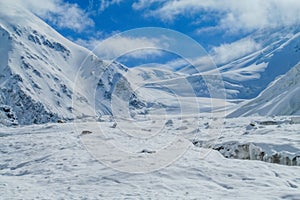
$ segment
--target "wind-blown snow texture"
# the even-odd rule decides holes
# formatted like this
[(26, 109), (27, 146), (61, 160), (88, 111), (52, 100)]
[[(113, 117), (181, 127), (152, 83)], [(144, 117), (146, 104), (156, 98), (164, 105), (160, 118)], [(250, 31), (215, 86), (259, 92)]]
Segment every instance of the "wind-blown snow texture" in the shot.
[[(111, 138), (118, 138), (117, 143), (121, 145), (119, 151), (124, 148), (132, 150), (134, 144), (138, 147), (135, 152), (141, 156), (156, 156), (160, 146), (164, 146), (168, 141), (161, 140), (153, 145), (159, 148), (152, 148), (148, 142), (143, 146), (139, 146), (131, 140), (126, 139), (118, 129), (111, 128), (112, 122), (85, 123), (75, 124), (53, 124), (35, 125), (17, 128), (0, 128), (0, 144), (1, 148), (0, 167), (0, 193), (1, 199), (124, 199), (216, 199), (230, 199), (234, 198), (241, 199), (298, 199), (300, 195), (300, 188), (299, 166), (288, 166), (253, 160), (225, 159), (217, 150), (213, 150), (204, 144), (212, 144), (206, 139), (211, 137), (205, 134), (205, 130), (218, 131), (219, 127), (210, 126), (211, 119), (205, 117), (199, 118), (185, 118), (184, 124), (177, 124), (176, 118), (173, 119), (174, 124), (168, 126), (169, 130), (168, 135), (181, 134), (177, 129), (186, 125), (184, 137), (190, 141), (191, 146), (182, 157), (175, 161), (169, 166), (155, 172), (138, 174), (122, 173), (102, 164), (101, 159), (96, 160), (93, 154), (89, 154), (82, 142), (83, 138), (97, 139), (106, 142)], [(276, 125), (256, 125), (254, 129), (249, 130), (248, 126), (254, 118), (241, 118), (239, 119), (226, 119), (222, 135), (218, 136), (217, 140), (212, 147), (221, 147), (228, 148), (229, 144), (253, 144), (263, 149), (266, 154), (281, 153), (292, 156), (300, 155), (299, 137), (298, 136), (299, 124), (288, 124), (289, 119), (275, 119), (261, 118), (255, 119), (257, 123), (270, 120), (280, 123), (280, 127)], [(199, 123), (200, 131), (194, 130), (190, 124)], [(154, 150), (153, 154), (139, 153), (144, 149)], [(233, 145), (227, 155), (238, 153)], [(79, 135), (85, 130), (93, 132), (85, 135)], [(197, 142), (203, 144), (201, 148), (192, 144)], [(245, 159), (240, 151), (239, 156), (234, 158)], [(130, 122), (126, 125), (131, 128)]]

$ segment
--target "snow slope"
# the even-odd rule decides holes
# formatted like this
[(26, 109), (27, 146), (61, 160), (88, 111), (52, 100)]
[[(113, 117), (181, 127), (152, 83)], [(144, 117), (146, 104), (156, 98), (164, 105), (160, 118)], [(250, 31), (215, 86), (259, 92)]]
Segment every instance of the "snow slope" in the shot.
[[(290, 166), (252, 160), (228, 159), (224, 157), (217, 151), (204, 146), (200, 147), (192, 145), (192, 140), (204, 144), (211, 144), (208, 140), (211, 136), (205, 134), (206, 129), (214, 133), (221, 127), (211, 126), (209, 118), (186, 118), (180, 125), (175, 118), (174, 123), (165, 127), (166, 131), (163, 138), (158, 137), (153, 141), (151, 137), (143, 143), (141, 139), (124, 135), (118, 128), (111, 128), (113, 122), (54, 124), (35, 125), (15, 128), (0, 128), (0, 154), (0, 195), (2, 200), (11, 199), (130, 199), (250, 199), (298, 199), (300, 195), (299, 189), (300, 185), (299, 166)], [(241, 118), (237, 119), (227, 119), (223, 129), (223, 135), (218, 135), (214, 143), (216, 147), (232, 143), (239, 144), (247, 144), (252, 143), (264, 149), (268, 152), (283, 152), (298, 155), (300, 150), (298, 133), (299, 124), (282, 123), (278, 125), (257, 125), (256, 129), (248, 130), (248, 126), (254, 119), (260, 122), (272, 119), (264, 118)], [(181, 136), (189, 141), (191, 145), (184, 154), (167, 166), (159, 170), (146, 173), (127, 173), (112, 169), (103, 159), (96, 159), (95, 154), (87, 152), (85, 143), (91, 146), (93, 141), (103, 143), (110, 141), (120, 145), (110, 155), (116, 155), (123, 149), (132, 154), (141, 158), (151, 157), (158, 162), (159, 149), (169, 143), (165, 139), (175, 134)], [(200, 132), (190, 128), (195, 122), (199, 123)], [(99, 154), (105, 150), (105, 146), (97, 145)], [(81, 131), (92, 131), (90, 134), (81, 135)], [(112, 164), (119, 164), (119, 160), (110, 160)], [(127, 121), (128, 130), (134, 129)], [(186, 130), (178, 130), (183, 126), (187, 126)], [(136, 132), (143, 131), (141, 126)], [(276, 121), (284, 121), (289, 119), (279, 119)], [(170, 151), (167, 157), (175, 153)], [(132, 167), (139, 167), (138, 163)], [(146, 148), (150, 151), (142, 151)], [(231, 152), (235, 152), (233, 147)]]
[(298, 64), (284, 75), (280, 77), (274, 81), (256, 98), (246, 103), (228, 116), (233, 117), (255, 115), (300, 115), (300, 79), (299, 81), (300, 73), (300, 64)]
[[(250, 99), (256, 97), (261, 92), (277, 77), (284, 74), (288, 71), (300, 61), (300, 37), (299, 28), (296, 27), (292, 28), (284, 28), (272, 30), (260, 30), (251, 34), (245, 38), (242, 38), (241, 41), (246, 40), (250, 40), (254, 41), (261, 46), (259, 49), (244, 56), (231, 60), (226, 63), (217, 63), (219, 69), (224, 81), (226, 90), (228, 90), (227, 97), (233, 99)], [(183, 73), (196, 75), (201, 69), (188, 66), (179, 70), (179, 71)], [(232, 48), (233, 55), (235, 50)]]
[(117, 81), (122, 80), (118, 85), (122, 86), (129, 94), (131, 91), (127, 81), (120, 78), (116, 79), (127, 69), (118, 64), (102, 61), (89, 51), (71, 42), (63, 37), (39, 18), (13, 1), (8, 2), (2, 1), (0, 3), (1, 10), (0, 17), (0, 41), (1, 45), (0, 50), (0, 68), (1, 72), (0, 81), (0, 109), (1, 123), (6, 125), (13, 124), (29, 124), (36, 123), (55, 122), (60, 119), (68, 120), (84, 116), (93, 116), (111, 112), (110, 103), (110, 97), (112, 92), (117, 86)]
[(182, 73), (173, 72), (167, 69), (161, 69), (148, 67), (129, 68), (127, 72), (123, 74), (130, 83), (131, 86), (141, 99), (144, 99), (150, 109), (154, 107), (164, 109), (166, 113), (177, 114), (193, 114), (217, 112), (224, 112), (225, 108), (230, 109), (234, 104), (226, 101), (226, 96), (223, 84), (219, 77), (215, 77), (211, 75), (204, 75), (188, 76)]

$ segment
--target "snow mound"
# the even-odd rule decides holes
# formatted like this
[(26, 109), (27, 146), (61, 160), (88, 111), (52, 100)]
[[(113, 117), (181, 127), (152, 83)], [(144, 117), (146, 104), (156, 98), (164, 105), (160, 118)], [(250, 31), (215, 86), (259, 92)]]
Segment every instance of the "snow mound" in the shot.
[(216, 145), (213, 149), (219, 151), (224, 157), (229, 158), (239, 159), (254, 160), (258, 160), (266, 162), (279, 164), (291, 166), (300, 166), (300, 149), (295, 153), (284, 151), (283, 148), (279, 148), (279, 152), (274, 150), (272, 150), (272, 145), (265, 144), (261, 144), (249, 143), (241, 144), (238, 142), (230, 142), (220, 145)]

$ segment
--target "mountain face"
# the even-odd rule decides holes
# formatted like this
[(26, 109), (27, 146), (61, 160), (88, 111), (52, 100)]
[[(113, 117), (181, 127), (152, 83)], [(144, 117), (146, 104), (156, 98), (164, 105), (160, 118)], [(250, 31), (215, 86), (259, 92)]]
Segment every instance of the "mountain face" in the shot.
[(233, 117), (255, 115), (300, 115), (300, 63), (294, 67), (287, 73), (274, 81), (255, 99), (251, 100), (229, 115), (229, 117)]
[[(283, 35), (275, 34), (268, 34), (271, 35), (269, 39), (262, 38), (257, 40), (266, 40), (265, 47), (260, 51), (255, 53), (254, 57), (245, 62), (244, 69), (238, 70), (237, 74), (245, 74), (246, 80), (241, 79), (244, 90), (240, 90), (238, 97), (247, 99), (256, 97), (259, 93), (265, 89), (275, 78), (286, 73), (300, 61), (300, 33), (296, 31), (295, 33), (286, 30), (286, 32), (280, 33)], [(256, 77), (252, 79), (247, 79), (247, 68), (254, 73)], [(228, 72), (224, 75), (225, 79), (234, 80), (234, 73)], [(253, 76), (250, 72), (250, 77)], [(238, 83), (236, 82), (230, 81), (233, 83)]]
[[(76, 45), (63, 37), (40, 19), (28, 11), (12, 3), (3, 3), (1, 0), (0, 4), (1, 8), (7, 12), (0, 14), (0, 68), (1, 72), (0, 77), (0, 124), (27, 124), (51, 122), (55, 122), (60, 119), (69, 120), (84, 116), (92, 116), (111, 113), (111, 96), (113, 92), (120, 99), (127, 99), (133, 93), (129, 83), (122, 75), (127, 69), (122, 65), (103, 61), (86, 49)], [(123, 88), (122, 95), (115, 92), (119, 86)]]
[[(227, 93), (227, 98), (232, 99), (249, 99), (257, 97), (275, 78), (286, 73), (300, 61), (300, 35), (299, 28), (285, 28), (287, 29), (265, 30), (260, 30), (243, 39), (243, 40), (247, 39), (252, 40), (261, 45), (260, 49), (251, 53), (236, 59), (232, 60), (227, 63), (219, 64), (218, 69), (222, 75)], [(186, 67), (179, 70), (180, 72), (194, 76), (199, 72), (194, 67)]]

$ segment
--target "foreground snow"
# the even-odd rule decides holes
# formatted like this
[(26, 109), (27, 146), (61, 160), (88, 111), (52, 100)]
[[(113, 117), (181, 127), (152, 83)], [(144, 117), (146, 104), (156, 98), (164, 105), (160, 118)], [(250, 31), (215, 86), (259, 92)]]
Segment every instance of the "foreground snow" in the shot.
[[(12, 128), (0, 128), (0, 195), (2, 199), (98, 199), (105, 198), (112, 199), (117, 198), (140, 199), (206, 199), (210, 198), (215, 199), (223, 198), (228, 199), (236, 198), (261, 199), (296, 199), (300, 197), (299, 187), (300, 183), (299, 166), (288, 166), (253, 160), (227, 159), (217, 151), (210, 148), (232, 143), (247, 144), (251, 143), (263, 147), (268, 147), (269, 152), (278, 151), (300, 156), (299, 124), (290, 124), (290, 118), (283, 117), (274, 119), (260, 118), (247, 118), (229, 119), (219, 121), (225, 126), (217, 126), (216, 119), (205, 117), (175, 117), (171, 119), (165, 119), (167, 122), (154, 118), (150, 121), (146, 119), (135, 122), (118, 120), (118, 125), (111, 121), (59, 124), (50, 124)], [(104, 146), (94, 144), (112, 140), (120, 152), (131, 152), (132, 158), (136, 156), (140, 158), (157, 157), (157, 163), (163, 161), (162, 157), (157, 156), (171, 138), (177, 136), (186, 144), (183, 154), (159, 170), (150, 170), (146, 173), (127, 173), (112, 169), (120, 161), (111, 159), (111, 165), (102, 157), (97, 157), (97, 152), (91, 151), (91, 147), (101, 150), (105, 150)], [(138, 137), (140, 133), (146, 139), (147, 133), (153, 136), (144, 140)], [(280, 124), (262, 123), (266, 121), (275, 121)], [(113, 156), (119, 155), (117, 151), (108, 153)], [(132, 134), (125, 137), (123, 131)], [(175, 151), (171, 151), (169, 155), (173, 155)], [(255, 123), (254, 129), (250, 124)]]

